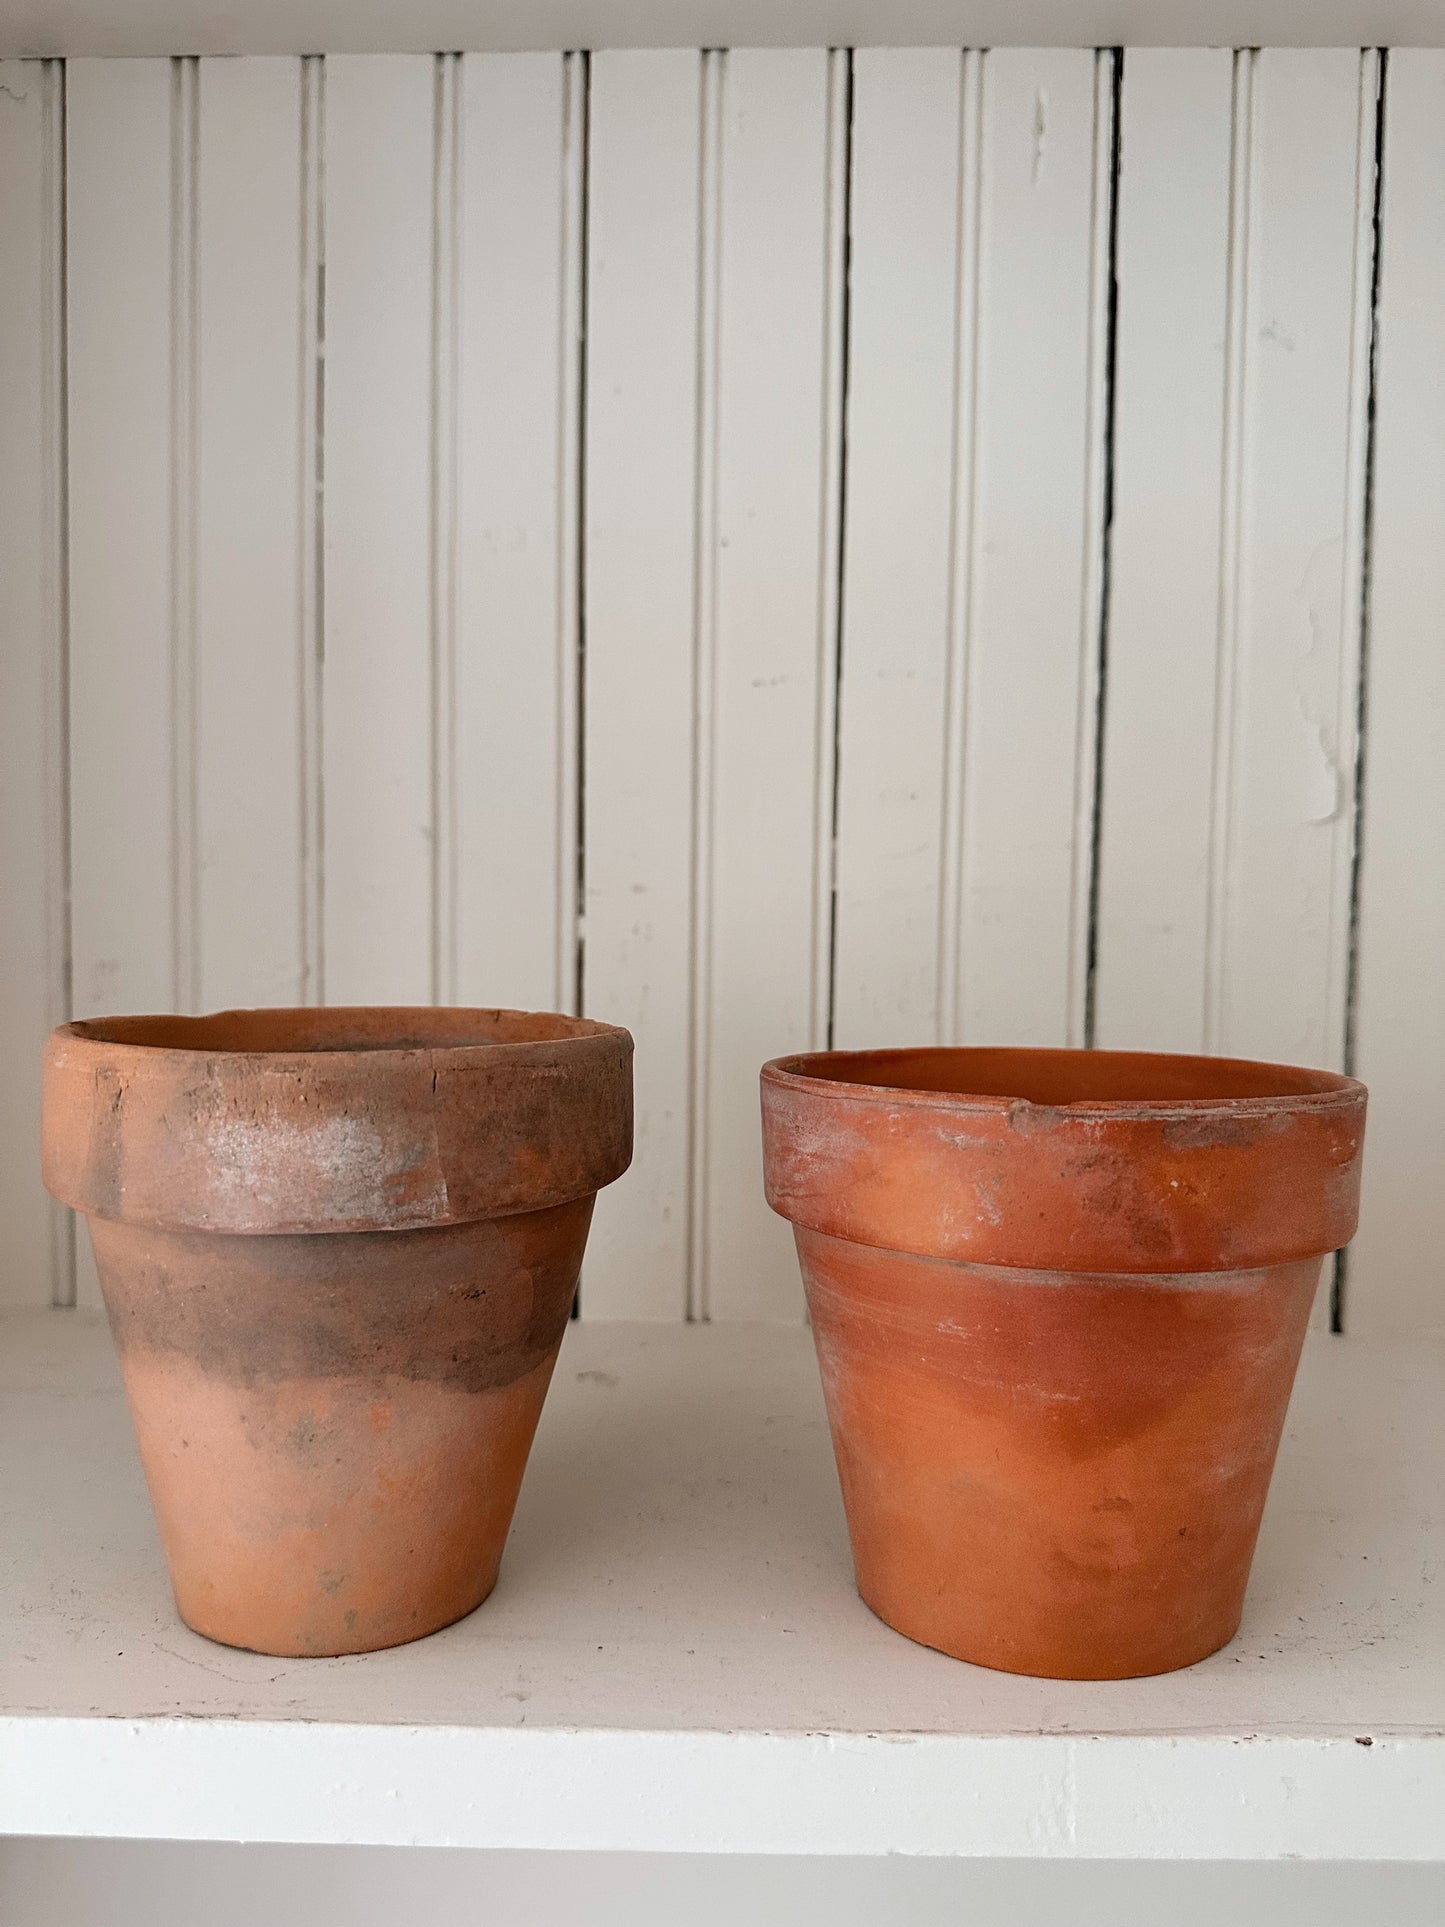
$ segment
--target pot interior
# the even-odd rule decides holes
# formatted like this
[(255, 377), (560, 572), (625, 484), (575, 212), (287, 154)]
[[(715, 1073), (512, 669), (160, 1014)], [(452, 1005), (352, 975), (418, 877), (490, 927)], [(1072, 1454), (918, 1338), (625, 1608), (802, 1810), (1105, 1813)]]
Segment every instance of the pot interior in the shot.
[(1333, 1073), (1285, 1065), (1195, 1055), (1055, 1049), (923, 1048), (820, 1053), (784, 1060), (778, 1068), (793, 1075), (887, 1090), (923, 1092), (1052, 1106), (1130, 1104), (1213, 1104), (1253, 1100), (1290, 1100), (1355, 1091), (1354, 1081)]
[(518, 1045), (609, 1034), (611, 1026), (555, 1013), (536, 1013), (500, 1009), (366, 1006), (235, 1010), (194, 1017), (176, 1015), (126, 1016), (78, 1022), (71, 1027), (75, 1034), (94, 1041), (161, 1050), (256, 1054), (454, 1049), (490, 1045)]

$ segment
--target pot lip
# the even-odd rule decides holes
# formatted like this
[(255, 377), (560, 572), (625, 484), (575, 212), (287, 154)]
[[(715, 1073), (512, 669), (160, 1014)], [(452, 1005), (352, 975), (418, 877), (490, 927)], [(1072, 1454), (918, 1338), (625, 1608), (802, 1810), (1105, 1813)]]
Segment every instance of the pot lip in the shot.
[[(1121, 1123), (1274, 1116), (1350, 1110), (1367, 1100), (1367, 1086), (1349, 1075), (1263, 1060), (1151, 1051), (1101, 1051), (1072, 1048), (923, 1046), (796, 1053), (771, 1060), (762, 1067), (762, 1086), (838, 1103), (983, 1117), (1057, 1116), (1068, 1121)], [(1042, 1101), (1025, 1096), (909, 1087), (890, 1082), (828, 1076), (822, 1067), (847, 1061), (855, 1065), (941, 1055), (969, 1058), (1012, 1058), (1056, 1063), (1083, 1058), (1114, 1060), (1122, 1066), (1149, 1067), (1202, 1065), (1276, 1074), (1282, 1080), (1299, 1080), (1299, 1088), (1269, 1094), (1150, 1098), (1082, 1098)]]
[[(563, 1013), (482, 1006), (379, 1005), (236, 1007), (195, 1016), (176, 1013), (122, 1014), (76, 1020), (54, 1029), (49, 1044), (129, 1060), (136, 1072), (180, 1070), (204, 1064), (214, 1073), (293, 1075), (300, 1069), (324, 1067), (340, 1073), (386, 1067), (400, 1070), (422, 1059), (428, 1066), (461, 1069), (537, 1059), (603, 1047), (631, 1052), (634, 1040), (625, 1028)], [(330, 1031), (343, 1041), (265, 1044), (229, 1042), (213, 1034), (218, 1027), (262, 1033), (271, 1025), (284, 1029), (288, 1022), (315, 1035)], [(466, 1040), (456, 1033), (469, 1023), (480, 1026), (490, 1019), (523, 1034)], [(372, 1040), (356, 1034), (374, 1024), (383, 1033)], [(388, 1020), (395, 1026), (395, 1040), (384, 1035)]]

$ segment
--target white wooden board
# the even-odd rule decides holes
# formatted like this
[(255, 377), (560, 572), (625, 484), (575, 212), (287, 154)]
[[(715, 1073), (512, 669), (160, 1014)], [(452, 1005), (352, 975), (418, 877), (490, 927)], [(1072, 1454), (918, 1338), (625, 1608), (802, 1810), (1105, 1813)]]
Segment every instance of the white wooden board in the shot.
[(302, 68), (296, 60), (200, 63), (195, 183), (196, 287), (194, 362), (197, 490), (191, 511), (195, 632), (196, 1002), (203, 1008), (308, 1002), (307, 930), (317, 907), (307, 899), (306, 802), (315, 744), (303, 742), (303, 690), (317, 645), (302, 585), (315, 568), (314, 505), (302, 467), (303, 358), (315, 352), (303, 333), (300, 301), (303, 221)]
[(466, 1003), (571, 1008), (575, 993), (577, 719), (575, 570), (580, 484), (577, 455), (579, 341), (575, 300), (581, 269), (580, 187), (584, 134), (581, 60), (543, 54), (519, 57), (469, 56), (462, 62), (458, 127), (456, 517), (451, 563), (456, 569), (453, 753), (456, 995)]
[(859, 53), (855, 65), (851, 344), (843, 622), (835, 1030), (839, 1044), (909, 1043), (930, 1039), (1083, 1041), (1102, 526), (1110, 122), (1109, 61), (1089, 53)]
[(1336, 1065), (1342, 1060), (1350, 905), (1374, 138), (1374, 55), (1272, 51), (1236, 57), (1231, 109), (1222, 54), (1128, 55), (1121, 197), (1119, 382), (1098, 973), (1099, 1041), (1193, 1047)]
[(1240, 346), (1230, 327), (1232, 149), (1248, 140), (1248, 72), (1242, 72), (1236, 118), (1236, 57), (1227, 50), (1129, 50), (1124, 59), (1116, 271), (1117, 324), (1108, 644), (1095, 989), (1096, 1042), (1108, 1048), (1199, 1049), (1205, 1028), (1215, 763), (1214, 730), (1222, 619), (1223, 482), (1235, 424), (1227, 409), (1229, 358)]
[(705, 758), (699, 781), (707, 868), (698, 885), (701, 905), (694, 1310), (713, 1317), (801, 1317), (801, 1294), (791, 1234), (763, 1200), (758, 1107), (758, 1068), (770, 1055), (824, 1044), (827, 927), (818, 898), (831, 887), (832, 701), (836, 673), (837, 471), (846, 55), (728, 53), (720, 81), (721, 132), (712, 217), (705, 226), (716, 320), (709, 395), (713, 517), (702, 535), (711, 559), (710, 595), (703, 613)]
[(173, 635), (172, 521), (181, 482), (173, 438), (173, 134), (178, 80), (169, 61), (72, 62), (67, 83), (67, 221), (70, 697), (74, 998), (78, 1013), (173, 1008), (178, 995), (177, 869), (173, 657), (183, 639)]
[(1106, 1044), (1199, 1049), (1339, 1066), (1344, 1054), (1350, 929), (1373, 199), (1376, 56), (1272, 51), (1255, 54), (1149, 53), (1126, 55), (1120, 210), (1114, 497), (1097, 935), (1096, 1040)]
[(324, 87), (324, 655), (322, 723), (324, 783), (324, 994), (327, 1002), (428, 1002), (434, 994), (438, 951), (435, 876), (439, 829), (434, 782), (436, 631), (434, 623), (433, 300), (438, 112), (443, 97), (437, 61), (421, 56), (328, 59)]
[[(1112, 436), (1108, 417), (1113, 55), (944, 49), (605, 53), (586, 55), (79, 62), (0, 96), (0, 322), (12, 365), (0, 467), (6, 632), (4, 869), (5, 1017), (28, 1052), (73, 989), (77, 1011), (308, 998), (431, 998), (589, 1006), (638, 1038), (638, 1163), (600, 1208), (584, 1295), (596, 1316), (794, 1316), (798, 1301), (787, 1237), (760, 1204), (754, 1076), (763, 1056), (807, 1043), (1084, 1038), (1106, 1043), (1191, 1046), (1340, 1062), (1349, 1019), (1378, 65), (1374, 51), (1127, 51), (1122, 64)], [(1358, 983), (1358, 1062), (1378, 1089), (1366, 1231), (1349, 1284), (1357, 1308), (1392, 1328), (1433, 1320), (1427, 1174), (1444, 1141), (1428, 958), (1442, 919), (1432, 669), (1435, 535), (1433, 66), (1405, 54), (1383, 289), (1369, 717)], [(34, 1086), (21, 1079), (0, 1115), (29, 1281), (53, 1226), (33, 1180)], [(1106, 502), (1111, 501), (1100, 821), (1093, 811)], [(70, 1291), (67, 1225), (54, 1221), (53, 1291)]]
[(1218, 893), (1206, 1040), (1214, 1050), (1311, 1063), (1338, 1064), (1343, 1048), (1354, 794), (1374, 127), (1374, 56), (1347, 51), (1264, 52), (1253, 55), (1247, 266), (1244, 308), (1237, 576), (1225, 586), (1235, 605), (1220, 764), (1228, 789), (1215, 856)]
[(888, 0), (886, 5), (845, 0), (641, 0), (413, 0), (403, 9), (390, 0), (250, 0), (243, 10), (226, 0), (11, 0), (0, 20), (0, 54), (40, 49), (62, 54), (295, 53), (322, 47), (354, 53), (428, 52), (440, 46), (496, 51), (600, 47), (901, 45), (1064, 46), (1118, 43), (1161, 46), (1445, 44), (1445, 27), (1436, 0), (1295, 0)]
[(943, 704), (949, 657), (959, 229), (965, 193), (964, 99), (976, 99), (976, 58), (950, 50), (860, 50), (854, 58), (846, 504), (842, 615), (834, 1035), (840, 1047), (929, 1041), (939, 1026), (940, 835), (943, 813)]
[(582, 1284), (588, 1316), (680, 1318), (687, 1304), (693, 996), (694, 769), (698, 441), (699, 199), (702, 135), (702, 57), (690, 52), (600, 54), (591, 61), (585, 469), (584, 997), (587, 1014), (626, 1025), (636, 1038), (636, 1148), (631, 1172), (599, 1201)]
[(574, 1327), (563, 1344), (496, 1592), (475, 1614), (429, 1639), (360, 1660), (281, 1660), (214, 1647), (176, 1621), (106, 1333), (98, 1321), (31, 1312), (0, 1333), (0, 1652), (0, 1828), (6, 1831), (710, 1852), (901, 1853), (1054, 1858), (1441, 1859), (1445, 1778), (1445, 1619), (1434, 1607), (1445, 1565), (1438, 1467), (1445, 1440), (1445, 1357), (1438, 1346), (1313, 1338), (1301, 1366), (1238, 1640), (1200, 1665), (1150, 1680), (1078, 1683), (1020, 1678), (958, 1663), (894, 1634), (857, 1599), (810, 1334), (773, 1326)]
[(1356, 1066), (1371, 1088), (1363, 1221), (1347, 1275), (1345, 1313), (1350, 1331), (1417, 1331), (1445, 1327), (1445, 1296), (1437, 1260), (1445, 1235), (1445, 1186), (1440, 1182), (1445, 1133), (1445, 998), (1440, 967), (1445, 951), (1445, 412), (1445, 55), (1399, 50), (1389, 55), (1385, 131), (1368, 669)]
[[(176, 390), (175, 330), (189, 313), (189, 298), (177, 299), (188, 239), (178, 213), (182, 71), (166, 61), (82, 62), (68, 64), (66, 113), (70, 824), (73, 999), (76, 1014), (176, 1009), (187, 1001), (194, 931), (185, 856), (191, 847), (188, 797), (179, 778), (190, 766), (188, 701), (191, 638), (177, 601), (174, 563), (182, 506), (193, 501), (192, 448)], [(77, 1239), (77, 1296), (83, 1304), (99, 1302), (87, 1238)]]
[(50, 1205), (40, 1185), (37, 1154), (40, 1040), (66, 1013), (68, 936), (66, 905), (63, 554), (62, 286), (63, 72), (55, 63), (3, 62), (0, 66), (0, 364), (6, 375), (0, 386), (0, 906), (0, 1050), (7, 1068), (0, 1100), (0, 1304), (67, 1302), (72, 1292), (69, 1225)]
[(971, 402), (960, 407), (955, 486), (952, 676), (961, 694), (960, 768), (948, 786), (962, 821), (943, 825), (942, 848), (959, 851), (960, 873), (944, 878), (945, 958), (952, 966), (941, 989), (941, 1034), (969, 1043), (1082, 1044), (1084, 1027), (1103, 532), (1107, 275), (1111, 201), (1112, 55), (1083, 52), (1000, 50), (985, 56), (977, 156), (976, 262), (970, 276), (976, 306), (972, 324), (959, 327), (974, 359), (959, 368)]

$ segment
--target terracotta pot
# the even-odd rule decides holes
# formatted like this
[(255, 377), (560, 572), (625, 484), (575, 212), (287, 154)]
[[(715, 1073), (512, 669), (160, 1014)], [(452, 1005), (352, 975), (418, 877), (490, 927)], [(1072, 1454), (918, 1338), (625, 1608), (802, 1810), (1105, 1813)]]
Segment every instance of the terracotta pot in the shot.
[(631, 1039), (625, 1031), (567, 1017), (457, 1008), (234, 1011), (204, 1018), (134, 1017), (71, 1024), (52, 1033), (45, 1058), (43, 1170), (50, 1191), (86, 1214), (144, 1467), (182, 1619), (214, 1640), (279, 1655), (356, 1653), (418, 1638), (472, 1611), (492, 1589), (538, 1416), (572, 1302), (596, 1190), (624, 1172), (631, 1150)]
[(862, 1599), (899, 1632), (957, 1657), (1002, 1670), (1063, 1678), (1114, 1678), (1163, 1672), (1200, 1660), (1233, 1637), (1322, 1256), (1349, 1240), (1356, 1223), (1366, 1091), (1350, 1079), (1307, 1070), (1219, 1059), (1080, 1051), (919, 1050), (820, 1054), (770, 1063), (761, 1074), (768, 1200), (795, 1226)]

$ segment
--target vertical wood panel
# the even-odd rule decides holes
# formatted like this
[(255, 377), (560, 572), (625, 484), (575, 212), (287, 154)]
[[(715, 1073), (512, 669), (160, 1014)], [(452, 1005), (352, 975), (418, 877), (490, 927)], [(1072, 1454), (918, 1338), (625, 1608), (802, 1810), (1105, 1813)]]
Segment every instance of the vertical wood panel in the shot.
[(325, 996), (329, 1002), (427, 1002), (434, 992), (434, 899), (432, 494), (434, 176), (436, 167), (436, 61), (420, 56), (328, 58), (325, 76), (325, 363), (324, 462), (325, 637), (323, 691)]
[(1111, 148), (1111, 59), (1085, 52), (1006, 50), (988, 53), (983, 68), (971, 506), (963, 625), (962, 869), (952, 1018), (944, 1012), (945, 1032), (973, 1043), (1082, 1044), (1098, 658)]
[(636, 1151), (630, 1174), (600, 1199), (582, 1287), (587, 1315), (678, 1317), (684, 1313), (688, 1257), (692, 861), (699, 250), (700, 56), (670, 51), (598, 53), (591, 62), (586, 460), (585, 805), (585, 999), (589, 1014), (626, 1024), (636, 1038)]
[(1371, 235), (1374, 57), (1347, 51), (1240, 54), (1234, 84), (1232, 159), (1228, 161), (1222, 56), (1172, 53), (1127, 56), (1120, 243), (1120, 320), (1113, 568), (1098, 984), (1101, 1043), (1192, 1047), (1321, 1063), (1341, 1061), (1349, 922)]
[(584, 570), (583, 532), (587, 273), (589, 57), (583, 52), (567, 54), (564, 67), (563, 252), (561, 287), (558, 462), (559, 467), (558, 578), (558, 727), (561, 746), (558, 788), (558, 874), (556, 994), (558, 1009), (580, 1013), (582, 996), (583, 854), (582, 778), (583, 774), (582, 677)]
[[(1372, 229), (1375, 57), (1351, 52), (1266, 52), (1235, 57), (1226, 203), (1224, 78), (1206, 53), (1126, 57), (1114, 538), (1098, 954), (1099, 1042), (1185, 1047), (1337, 1065), (1343, 1059), (1350, 902)], [(1171, 234), (1188, 244), (1191, 260), (1170, 266)]]
[(1445, 1326), (1438, 1255), (1445, 1232), (1445, 1189), (1440, 1179), (1445, 1112), (1445, 1004), (1440, 967), (1445, 951), (1445, 473), (1445, 366), (1441, 328), (1445, 302), (1445, 53), (1403, 50), (1390, 52), (1384, 137), (1382, 233), (1358, 982), (1356, 1066), (1372, 1088), (1362, 1230), (1351, 1257), (1344, 1313), (1349, 1332), (1412, 1333)]
[(1204, 1035), (1216, 684), (1220, 630), (1229, 284), (1234, 58), (1227, 50), (1129, 50), (1123, 80), (1117, 259), (1117, 325), (1109, 639), (1096, 976), (1096, 1041), (1111, 1048), (1199, 1049)]
[(838, 426), (826, 413), (837, 406), (841, 260), (831, 257), (844, 188), (844, 57), (818, 52), (728, 53), (723, 91), (718, 238), (717, 459), (709, 816), (707, 1007), (701, 1014), (697, 1309), (715, 1317), (801, 1316), (801, 1300), (791, 1236), (762, 1199), (757, 1073), (767, 1056), (822, 1044), (825, 1012), (815, 1008), (819, 807), (831, 807), (831, 783), (820, 783), (820, 763), (831, 765), (831, 729), (821, 730), (835, 674), (831, 582), (837, 571), (836, 535), (828, 511), (838, 475), (827, 457)]
[(575, 991), (575, 760), (575, 606), (562, 599), (569, 572), (562, 545), (576, 542), (577, 454), (564, 409), (577, 407), (575, 315), (564, 315), (564, 297), (581, 255), (576, 189), (581, 160), (581, 99), (560, 55), (468, 55), (462, 66), (458, 464), (456, 726), (458, 996), (471, 1003), (570, 1007)]
[(302, 246), (301, 63), (283, 59), (203, 60), (198, 118), (197, 579), (198, 1000), (204, 1008), (306, 1001), (303, 821), (308, 772), (302, 740), (303, 683), (316, 639), (303, 621), (305, 573), (314, 566), (314, 525), (303, 487), (301, 437), (303, 415)]
[(1110, 67), (1091, 53), (1005, 51), (984, 57), (893, 51), (860, 55), (856, 64), (848, 481), (841, 708), (836, 1031), (839, 1043), (918, 1043), (933, 1037), (1046, 1042), (1081, 1038), (1085, 987), (1100, 585), (1110, 172)]
[(308, 1003), (324, 1003), (324, 759), (322, 754), (324, 650), (323, 441), (325, 260), (324, 255), (324, 60), (313, 55), (300, 61), (302, 195), (299, 320), (301, 365), (299, 382), (301, 415), (298, 446), (302, 564), (298, 620), (304, 653), (300, 681), (300, 729), (303, 771), (302, 820), (302, 918), (303, 974)]
[(1232, 707), (1219, 721), (1229, 733), (1229, 794), (1216, 914), (1221, 926), (1206, 1038), (1223, 1052), (1336, 1065), (1342, 1058), (1353, 817), (1364, 426), (1367, 367), (1374, 56), (1348, 50), (1264, 51), (1254, 56), (1243, 406), (1243, 464)]
[(171, 636), (172, 398), (172, 67), (170, 61), (76, 61), (69, 64), (67, 121), (69, 470), (74, 990), (79, 1013), (173, 1008), (177, 995), (174, 936), (176, 898)]
[(430, 509), (428, 540), (430, 567), (430, 614), (432, 922), (431, 994), (433, 1001), (451, 1006), (457, 999), (459, 851), (458, 846), (458, 734), (456, 713), (459, 645), (459, 419), (461, 404), (461, 316), (463, 252), (461, 55), (438, 55), (434, 69), (431, 362)]
[(930, 1041), (939, 1026), (940, 829), (943, 803), (944, 690), (949, 639), (962, 94), (966, 70), (976, 59), (951, 50), (865, 50), (856, 53), (854, 67), (847, 484), (840, 709), (835, 1040), (842, 1047)]
[(0, 1305), (66, 1303), (73, 1292), (69, 1227), (44, 1194), (38, 1172), (39, 1066), (43, 1034), (66, 1014), (64, 681), (61, 332), (63, 79), (58, 63), (0, 62), (0, 363), (6, 374), (0, 386), (0, 906), (0, 1047), (7, 1070), (0, 1096)]
[[(67, 69), (69, 541), (72, 942), (77, 1014), (175, 1009), (183, 997), (180, 966), (189, 953), (191, 932), (183, 926), (177, 737), (178, 656), (190, 640), (174, 633), (176, 502), (191, 490), (185, 447), (177, 448), (174, 379), (175, 275), (183, 248), (174, 179), (181, 70), (165, 60), (75, 61)], [(82, 1304), (99, 1301), (87, 1240), (77, 1247), (77, 1297)]]

